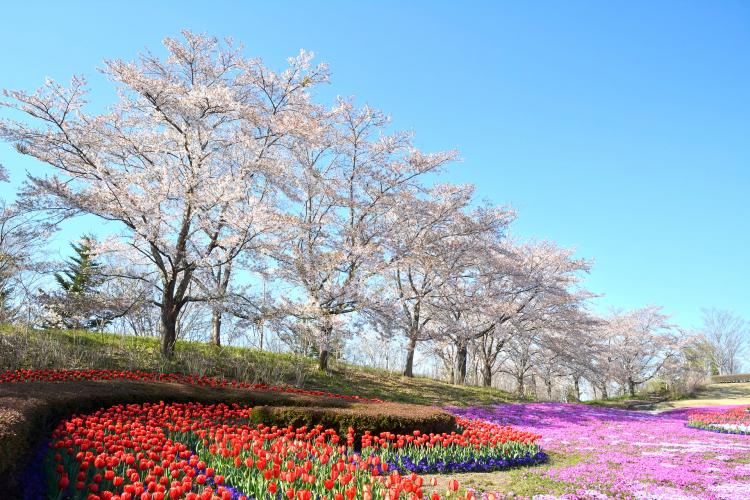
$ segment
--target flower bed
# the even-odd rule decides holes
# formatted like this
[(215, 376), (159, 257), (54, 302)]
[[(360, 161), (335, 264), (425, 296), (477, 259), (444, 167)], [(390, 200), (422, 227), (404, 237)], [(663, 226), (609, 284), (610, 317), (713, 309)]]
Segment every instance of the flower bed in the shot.
[[(400, 429), (418, 429), (443, 432), (455, 429), (455, 417), (439, 409), (422, 406), (383, 402), (350, 396), (329, 395), (325, 392), (268, 387), (211, 378), (158, 373), (98, 370), (67, 371), (45, 370), (19, 370), (0, 373), (2, 380), (0, 384), (0, 491), (21, 491), (27, 487), (21, 483), (21, 475), (41, 439), (51, 431), (52, 425), (73, 414), (82, 414), (117, 404), (153, 402), (201, 402), (205, 404), (240, 403), (256, 408), (274, 405), (305, 407), (304, 413), (314, 417), (308, 426), (322, 423), (327, 427), (346, 430), (350, 425), (362, 432), (369, 430), (375, 433)], [(284, 426), (288, 423), (274, 422), (262, 422)], [(335, 423), (329, 426), (324, 420)], [(320, 416), (322, 421), (313, 421)]]
[[(49, 496), (61, 498), (139, 499), (181, 498), (262, 499), (272, 498), (319, 499), (423, 498), (424, 479), (408, 470), (410, 464), (423, 462), (436, 472), (457, 470), (455, 464), (470, 463), (484, 464), (484, 470), (524, 463), (528, 456), (542, 459), (537, 445), (538, 435), (471, 419), (460, 419), (462, 432), (445, 434), (373, 435), (366, 433), (360, 438), (361, 452), (357, 452), (354, 428), (342, 435), (320, 426), (298, 428), (269, 426), (251, 423), (252, 408), (246, 406), (221, 404), (205, 405), (199, 403), (153, 404), (117, 405), (62, 421), (53, 433), (47, 465)], [(452, 480), (450, 489), (457, 490), (458, 484)], [(435, 492), (430, 498), (441, 498)]]
[(471, 419), (459, 418), (455, 421), (463, 431), (459, 433), (423, 434), (417, 431), (410, 435), (398, 435), (391, 433), (382, 433), (378, 436), (373, 436), (367, 433), (362, 437), (362, 454), (377, 456), (391, 467), (404, 472), (432, 473), (441, 472), (483, 472), (506, 469), (514, 466), (539, 464), (546, 461), (547, 457), (535, 443), (541, 436), (533, 433), (518, 431), (510, 427)]
[(688, 414), (688, 421), (687, 425), (690, 427), (718, 432), (734, 434), (750, 434), (750, 407), (743, 406), (721, 411), (710, 411), (704, 410), (698, 411), (694, 411)]
[[(707, 432), (686, 426), (688, 415), (696, 410), (678, 410), (657, 414), (573, 404), (549, 403), (499, 404), (491, 408), (451, 408), (458, 417), (479, 419), (543, 434), (538, 444), (555, 458), (549, 468), (524, 472), (522, 484), (518, 484), (528, 497), (577, 499), (614, 498), (731, 500), (750, 497), (750, 441), (744, 436)], [(506, 498), (501, 492), (494, 492), (495, 498)], [(523, 489), (524, 485), (534, 483), (534, 489)]]

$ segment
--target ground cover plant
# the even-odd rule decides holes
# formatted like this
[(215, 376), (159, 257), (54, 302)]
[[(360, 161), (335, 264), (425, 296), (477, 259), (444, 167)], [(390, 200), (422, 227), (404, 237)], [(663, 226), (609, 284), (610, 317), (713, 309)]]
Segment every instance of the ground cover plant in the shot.
[[(521, 492), (526, 496), (542, 495), (538, 498), (604, 498), (733, 499), (750, 497), (750, 442), (747, 437), (707, 432), (686, 426), (691, 410), (683, 409), (656, 414), (573, 404), (544, 403), (498, 405), (490, 408), (452, 409), (457, 416), (482, 420), (542, 434), (539, 444), (553, 457), (576, 457), (555, 465), (555, 460), (543, 470), (526, 470), (519, 474), (497, 475), (493, 495), (502, 499), (508, 491)], [(491, 484), (483, 487), (485, 499), (493, 489)]]
[(750, 434), (750, 407), (746, 406), (742, 406), (734, 408), (726, 409), (720, 411), (715, 409), (712, 410), (704, 409), (692, 411), (688, 414), (688, 426), (718, 432), (736, 434)]
[(63, 420), (53, 432), (46, 463), (48, 498), (122, 498), (216, 498), (314, 498), (422, 498), (425, 480), (411, 471), (413, 464), (427, 464), (431, 472), (447, 472), (482, 463), (485, 470), (505, 468), (543, 457), (536, 442), (538, 435), (471, 419), (459, 419), (459, 432), (450, 433), (397, 435), (388, 433), (356, 435), (352, 428), (344, 436), (322, 426), (294, 428), (253, 424), (250, 418), (252, 407), (237, 405), (203, 405), (199, 403), (120, 405)]

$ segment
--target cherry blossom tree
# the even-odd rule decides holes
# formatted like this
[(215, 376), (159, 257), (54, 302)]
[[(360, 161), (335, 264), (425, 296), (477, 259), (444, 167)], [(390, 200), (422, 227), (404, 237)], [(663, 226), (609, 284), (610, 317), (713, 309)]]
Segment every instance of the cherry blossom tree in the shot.
[(667, 316), (659, 306), (647, 306), (642, 308), (613, 314), (607, 320), (601, 331), (602, 335), (606, 339), (610, 351), (607, 355), (610, 360), (613, 377), (633, 397), (638, 386), (655, 378), (665, 366), (673, 359), (680, 348), (680, 342)]
[(379, 290), (387, 306), (389, 333), (396, 331), (407, 339), (405, 364), (403, 374), (412, 378), (414, 358), (417, 343), (429, 340), (436, 335), (431, 330), (438, 312), (432, 301), (445, 292), (445, 285), (465, 271), (466, 264), (471, 261), (477, 238), (489, 231), (500, 231), (512, 220), (513, 214), (509, 210), (484, 207), (475, 211), (469, 208), (472, 201), (473, 187), (440, 185), (430, 190), (426, 199), (404, 197), (402, 211), (410, 214), (410, 222), (399, 226), (394, 236), (385, 243), (390, 246), (390, 254), (394, 256), (386, 275), (384, 291)]
[[(466, 380), (469, 347), (474, 341), (487, 335), (498, 326), (498, 320), (490, 310), (496, 305), (490, 291), (495, 289), (490, 286), (502, 277), (497, 267), (491, 267), (491, 263), (497, 263), (498, 248), (494, 245), (502, 236), (489, 232), (471, 243), (471, 253), (466, 254), (452, 274), (445, 277), (438, 295), (431, 300), (431, 306), (436, 312), (436, 324), (433, 330), (435, 340), (449, 340), (455, 347), (455, 367), (452, 378), (453, 383), (464, 384)], [(510, 273), (504, 269), (506, 276)]]
[(0, 137), (15, 144), (17, 150), (53, 167), (54, 175), (32, 174), (24, 195), (41, 209), (72, 215), (88, 212), (121, 228), (119, 246), (135, 264), (149, 269), (147, 276), (133, 276), (157, 284), (159, 295), (154, 300), (161, 313), (162, 356), (172, 357), (179, 314), (189, 302), (205, 300), (193, 278), (202, 270), (228, 264), (241, 252), (258, 250), (264, 232), (277, 226), (275, 195), (277, 187), (285, 182), (290, 165), (282, 144), (291, 137), (302, 137), (315, 125), (317, 108), (310, 101), (309, 88), (328, 79), (325, 65), (312, 67), (307, 52), (289, 59), (289, 68), (279, 74), (268, 69), (257, 59), (245, 59), (231, 43), (184, 31), (182, 40), (166, 38), (167, 59), (161, 59), (147, 51), (134, 63), (117, 60), (106, 61), (103, 71), (117, 87), (119, 99), (105, 114), (86, 114), (87, 89), (85, 79), (76, 76), (67, 87), (49, 80), (38, 92), (4, 91), (7, 100), (3, 105), (26, 114), (26, 122), (8, 119), (0, 122)]
[(526, 381), (528, 377), (541, 379), (545, 384), (548, 398), (552, 398), (552, 388), (555, 378), (570, 376), (581, 378), (587, 364), (578, 362), (590, 351), (588, 347), (592, 344), (592, 326), (596, 324), (585, 308), (585, 302), (589, 297), (588, 292), (563, 289), (557, 294), (540, 294), (511, 320), (501, 326), (501, 330), (505, 330), (504, 339), (506, 345), (500, 370), (514, 378), (518, 395), (522, 397), (526, 396)]
[[(471, 342), (480, 340), (478, 351), (482, 359), (483, 384), (490, 385), (498, 358), (511, 336), (527, 329), (539, 330), (553, 326), (556, 316), (578, 308), (588, 298), (588, 294), (576, 289), (582, 273), (588, 270), (590, 263), (573, 257), (573, 250), (561, 248), (547, 241), (515, 244), (511, 241), (499, 241), (495, 238), (477, 245), (478, 258), (474, 267), (452, 283), (455, 288), (440, 299), (443, 314), (442, 334), (451, 337), (457, 346), (457, 380), (460, 384), (465, 378), (465, 352)], [(504, 328), (507, 322), (511, 328)]]
[[(58, 221), (56, 218), (46, 218), (22, 203), (0, 200), (0, 323), (10, 323), (21, 319), (20, 313), (25, 309), (25, 321), (32, 323), (32, 305), (36, 296), (36, 289), (43, 276), (51, 270), (51, 263), (44, 261), (40, 254), (46, 243), (56, 230)], [(9, 175), (4, 166), (0, 163), (0, 182), (9, 182)]]
[(718, 375), (737, 373), (741, 363), (741, 355), (747, 345), (750, 329), (746, 321), (731, 311), (712, 309), (704, 309), (702, 319), (702, 324), (699, 330), (705, 340), (707, 354), (711, 363)]
[(456, 156), (452, 151), (424, 155), (412, 145), (410, 133), (385, 133), (389, 120), (385, 115), (367, 106), (358, 109), (350, 100), (339, 100), (338, 105), (318, 122), (319, 126), (294, 143), (290, 149), (296, 166), (288, 196), (285, 242), (277, 254), (280, 277), (294, 286), (294, 291), (287, 296), (284, 308), (294, 317), (312, 327), (319, 352), (319, 368), (327, 369), (332, 341), (346, 332), (334, 334), (334, 330), (345, 325), (347, 315), (362, 309), (373, 294), (368, 294), (368, 287), (386, 268), (388, 261), (385, 243), (398, 228), (410, 223), (410, 214), (400, 209), (400, 196), (424, 190), (419, 179), (425, 174), (436, 171)]

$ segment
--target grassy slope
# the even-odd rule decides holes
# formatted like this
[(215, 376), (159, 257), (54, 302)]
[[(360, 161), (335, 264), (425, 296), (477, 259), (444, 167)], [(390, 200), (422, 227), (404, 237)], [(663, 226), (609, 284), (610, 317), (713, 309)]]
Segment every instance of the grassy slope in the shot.
[(459, 473), (434, 475), (437, 479), (437, 485), (433, 487), (427, 487), (427, 491), (446, 492), (449, 480), (456, 479), (463, 490), (470, 488), (476, 491), (485, 492), (500, 492), (511, 498), (518, 496), (525, 498), (531, 498), (537, 495), (553, 495), (558, 496), (575, 493), (576, 487), (572, 484), (556, 481), (545, 475), (551, 469), (572, 466), (586, 458), (579, 455), (568, 455), (552, 452), (549, 456), (549, 463), (533, 467), (524, 467), (501, 471), (474, 473)]
[(721, 384), (711, 384), (701, 387), (688, 397), (679, 400), (662, 402), (656, 405), (655, 409), (659, 411), (665, 411), (670, 409), (711, 406), (723, 406), (740, 405), (745, 404), (750, 405), (750, 383), (723, 383)]
[(585, 401), (583, 403), (587, 405), (628, 410), (651, 409), (655, 405), (670, 397), (668, 395), (640, 393), (635, 396), (627, 395), (603, 399)]
[(720, 384), (710, 384), (699, 387), (691, 393), (677, 397), (666, 394), (650, 394), (646, 393), (638, 394), (634, 397), (624, 396), (602, 400), (588, 401), (584, 404), (613, 408), (658, 411), (664, 411), (672, 409), (711, 406), (726, 406), (746, 404), (750, 405), (750, 383), (722, 383)]
[(198, 342), (179, 341), (177, 345), (175, 361), (167, 365), (161, 364), (158, 353), (158, 339), (76, 331), (33, 331), (24, 333), (7, 328), (0, 331), (0, 341), (5, 340), (7, 345), (15, 346), (14, 358), (6, 358), (1, 368), (93, 368), (158, 370), (221, 376), (254, 382), (290, 385), (342, 394), (352, 394), (391, 401), (442, 406), (450, 405), (461, 406), (485, 405), (511, 400), (512, 396), (502, 391), (478, 387), (456, 386), (424, 377), (404, 378), (397, 373), (340, 363), (336, 363), (329, 372), (319, 372), (314, 360), (297, 356), (235, 347), (217, 347)]

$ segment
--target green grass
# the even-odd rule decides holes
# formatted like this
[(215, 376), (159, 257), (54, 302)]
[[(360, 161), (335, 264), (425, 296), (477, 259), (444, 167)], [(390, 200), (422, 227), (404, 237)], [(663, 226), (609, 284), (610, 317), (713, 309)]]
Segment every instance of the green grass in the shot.
[(638, 393), (634, 396), (628, 395), (624, 395), (603, 399), (592, 400), (581, 402), (586, 405), (620, 409), (642, 409), (647, 406), (651, 407), (659, 403), (666, 401), (673, 401), (683, 399), (689, 396), (684, 394), (680, 394), (663, 391), (651, 392), (644, 391)]
[(175, 372), (224, 377), (259, 383), (286, 385), (343, 394), (349, 394), (398, 402), (444, 406), (468, 406), (485, 405), (514, 400), (513, 396), (497, 389), (468, 386), (458, 386), (424, 377), (405, 378), (398, 373), (337, 362), (326, 373), (317, 369), (316, 360), (287, 353), (275, 353), (239, 347), (210, 345), (202, 342), (177, 341), (174, 360), (164, 363), (159, 356), (159, 339), (155, 337), (139, 337), (73, 330), (38, 330), (22, 331), (12, 327), (5, 327), (0, 330), (0, 360), (0, 369), (30, 368), (113, 369)]
[(643, 402), (647, 401), (646, 395), (640, 394), (636, 394), (635, 396), (625, 395), (613, 397), (605, 399), (600, 399), (584, 401), (582, 403), (587, 405), (614, 408), (627, 408), (632, 402)]
[(436, 475), (439, 484), (433, 489), (441, 493), (445, 491), (449, 479), (457, 479), (462, 490), (471, 489), (482, 492), (498, 492), (510, 497), (532, 498), (536, 495), (553, 495), (558, 496), (574, 493), (577, 487), (572, 484), (555, 480), (545, 474), (552, 468), (569, 467), (585, 459), (585, 455), (575, 454), (565, 454), (554, 452), (549, 452), (549, 461), (545, 464), (531, 468), (520, 468), (503, 471), (475, 473)]

